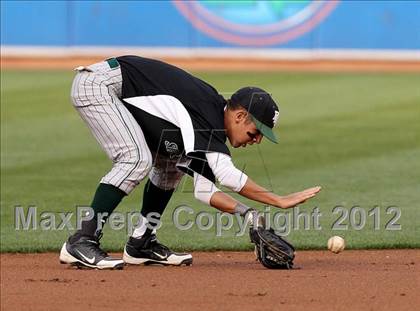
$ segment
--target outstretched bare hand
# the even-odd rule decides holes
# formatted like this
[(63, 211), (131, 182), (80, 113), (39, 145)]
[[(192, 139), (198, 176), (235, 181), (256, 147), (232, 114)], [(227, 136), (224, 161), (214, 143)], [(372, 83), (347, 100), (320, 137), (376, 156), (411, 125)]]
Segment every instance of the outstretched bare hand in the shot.
[(294, 207), (299, 204), (300, 204), (313, 197), (321, 190), (321, 186), (319, 186), (315, 187), (309, 188), (300, 192), (293, 193), (285, 196), (281, 196), (279, 200), (279, 207), (285, 209)]

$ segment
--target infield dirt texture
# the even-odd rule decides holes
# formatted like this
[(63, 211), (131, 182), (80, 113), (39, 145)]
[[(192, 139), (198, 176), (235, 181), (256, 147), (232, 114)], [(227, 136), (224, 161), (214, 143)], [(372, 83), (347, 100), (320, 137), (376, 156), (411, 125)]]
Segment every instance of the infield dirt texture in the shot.
[(3, 255), (1, 260), (2, 274), (1, 297), (3, 310), (31, 310), (35, 311), (58, 310), (151, 310), (155, 311), (178, 310), (204, 310), (209, 311), (230, 310), (234, 311), (247, 310), (389, 310), (417, 310), (420, 302), (418, 293), (420, 272), (419, 260), (420, 250), (384, 250), (382, 251), (348, 251), (338, 255), (323, 251), (307, 251), (299, 252), (296, 261), (296, 269), (290, 271), (266, 269), (254, 260), (253, 254), (249, 252), (225, 252), (193, 253), (195, 263), (189, 267), (148, 267), (130, 266), (122, 271), (105, 271), (77, 270), (66, 268), (58, 264), (56, 254), (49, 253), (32, 255), (16, 254)]
[[(193, 199), (191, 180), (187, 179), (176, 192), (165, 214), (159, 236), (162, 242), (175, 249), (193, 251), (195, 263), (190, 267), (129, 267), (122, 271), (96, 271), (74, 270), (58, 263), (58, 249), (73, 230), (41, 230), (40, 223), (42, 213), (49, 212), (56, 216), (56, 227), (61, 223), (59, 213), (74, 212), (76, 205), (89, 205), (98, 181), (111, 165), (71, 105), (69, 95), (73, 72), (69, 70), (12, 69), (2, 58), (1, 90), (1, 310), (120, 310), (124, 309), (163, 310), (415, 310), (420, 303), (420, 223), (419, 189), (420, 171), (420, 73), (412, 68), (385, 68), (385, 73), (369, 66), (368, 72), (333, 72), (260, 71), (197, 71), (193, 73), (215, 86), (226, 97), (243, 85), (257, 85), (270, 91), (279, 104), (281, 115), (276, 133), (280, 141), (278, 146), (264, 141), (261, 146), (233, 151), (235, 164), (264, 186), (283, 194), (320, 184), (324, 189), (315, 199), (300, 206), (298, 211), (312, 213), (317, 207), (320, 214), (318, 229), (310, 217), (307, 231), (301, 218), (297, 227), (290, 209), (284, 234), (297, 248), (296, 269), (291, 271), (273, 271), (265, 269), (255, 261), (247, 234), (236, 237), (237, 225), (217, 236), (215, 226), (203, 231), (195, 226), (185, 232), (174, 226), (171, 218), (176, 207), (182, 205), (192, 207), (194, 215), (183, 214), (182, 222), (194, 219), (202, 211), (214, 216), (214, 211)], [(106, 228), (103, 240), (104, 249), (120, 254), (127, 237), (126, 228), (115, 230)], [(36, 207), (37, 223), (30, 230), (16, 229), (16, 206), (27, 212), (30, 206)], [(127, 213), (140, 210), (142, 186), (118, 206), (117, 212)], [(334, 234), (345, 238), (348, 248), (338, 256), (325, 251), (328, 238)], [(263, 211), (263, 206), (243, 201)], [(344, 211), (334, 210), (339, 205)], [(340, 220), (342, 213), (349, 213)]]

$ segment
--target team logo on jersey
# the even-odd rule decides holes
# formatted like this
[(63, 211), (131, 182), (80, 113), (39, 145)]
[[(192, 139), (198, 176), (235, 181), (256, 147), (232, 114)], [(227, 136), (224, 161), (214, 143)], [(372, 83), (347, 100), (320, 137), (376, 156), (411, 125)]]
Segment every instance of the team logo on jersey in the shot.
[(179, 151), (178, 145), (176, 143), (165, 140), (165, 146), (166, 150), (171, 156), (176, 155)]
[(275, 110), (274, 112), (273, 121), (273, 127), (275, 126), (278, 120), (279, 116), (279, 111)]
[(293, 1), (275, 0), (266, 1), (258, 0), (237, 1), (225, 0), (211, 1), (207, 0), (187, 1), (172, 0), (174, 5), (183, 16), (197, 29), (211, 37), (224, 42), (237, 45), (260, 46), (282, 44), (300, 37), (313, 29), (329, 15), (337, 5), (340, 0), (297, 0)]

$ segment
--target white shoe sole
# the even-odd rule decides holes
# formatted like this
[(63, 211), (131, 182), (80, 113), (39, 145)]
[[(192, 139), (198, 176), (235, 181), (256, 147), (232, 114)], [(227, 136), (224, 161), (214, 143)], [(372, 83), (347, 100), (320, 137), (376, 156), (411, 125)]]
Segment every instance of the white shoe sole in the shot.
[(100, 262), (96, 265), (90, 264), (82, 261), (78, 259), (73, 256), (68, 252), (66, 247), (66, 243), (64, 243), (61, 249), (59, 259), (61, 264), (70, 264), (75, 266), (79, 268), (87, 268), (104, 270), (105, 269), (123, 269), (124, 261), (120, 260), (106, 261), (101, 264), (101, 262)]
[(188, 266), (192, 265), (192, 261), (193, 261), (191, 253), (183, 256), (171, 255), (165, 260), (156, 260), (145, 258), (138, 258), (130, 256), (126, 251), (124, 247), (123, 260), (126, 264), (139, 265), (148, 265), (152, 264), (167, 265), (179, 266), (184, 265)]

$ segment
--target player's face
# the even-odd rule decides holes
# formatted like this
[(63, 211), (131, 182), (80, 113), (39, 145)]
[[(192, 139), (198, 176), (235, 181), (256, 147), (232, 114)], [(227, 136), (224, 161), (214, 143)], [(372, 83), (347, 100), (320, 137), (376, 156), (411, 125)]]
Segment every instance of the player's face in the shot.
[(234, 148), (245, 147), (249, 145), (253, 145), (255, 143), (259, 144), (263, 137), (259, 130), (257, 128), (254, 122), (248, 118), (248, 113), (244, 111), (240, 111), (235, 114), (231, 127), (227, 129), (227, 135), (231, 144)]

